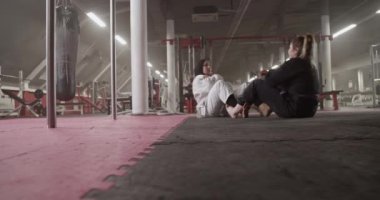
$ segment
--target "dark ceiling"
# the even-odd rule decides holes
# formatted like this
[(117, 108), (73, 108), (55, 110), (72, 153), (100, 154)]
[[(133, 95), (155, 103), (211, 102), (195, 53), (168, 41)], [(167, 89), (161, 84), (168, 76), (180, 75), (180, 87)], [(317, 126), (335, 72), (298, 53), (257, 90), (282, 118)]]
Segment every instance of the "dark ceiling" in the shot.
[[(175, 33), (181, 37), (202, 37), (259, 36), (292, 35), (307, 33), (321, 33), (321, 1), (316, 0), (152, 0), (148, 0), (148, 21), (149, 61), (157, 68), (163, 71), (166, 67), (166, 53), (165, 46), (160, 41), (166, 37), (166, 19), (171, 18), (175, 20)], [(45, 59), (45, 0), (1, 0), (0, 5), (1, 42), (0, 49), (0, 63), (3, 73), (17, 75), (18, 70), (23, 70), (25, 78)], [(332, 60), (333, 70), (344, 70), (350, 60), (358, 58), (368, 58), (358, 65), (365, 65), (369, 63), (368, 48), (370, 44), (380, 42), (380, 15), (373, 14), (380, 8), (380, 0), (330, 0), (330, 8), (331, 32), (333, 33), (351, 23), (358, 23), (357, 28), (337, 38), (332, 41)], [(109, 25), (109, 0), (71, 0), (75, 7), (79, 10), (81, 30), (77, 70), (77, 81), (90, 82), (109, 64), (109, 30), (100, 28), (89, 19), (85, 13), (91, 11), (95, 13)], [(213, 56), (215, 68), (230, 81), (238, 79), (245, 79), (247, 72), (258, 70), (259, 62), (266, 66), (270, 61), (270, 55), (274, 54), (274, 64), (278, 59), (278, 48), (285, 43), (273, 40), (248, 40), (218, 41), (213, 43)], [(117, 0), (117, 33), (123, 37), (129, 42), (130, 31), (129, 0)], [(219, 17), (218, 22), (192, 23), (193, 7), (206, 5), (217, 6)], [(130, 76), (130, 51), (129, 46), (117, 45), (118, 55), (119, 85)], [(44, 83), (44, 69), (31, 82), (32, 86), (41, 87)], [(105, 73), (99, 80), (108, 80), (109, 74)], [(4, 78), (4, 82), (13, 82)]]

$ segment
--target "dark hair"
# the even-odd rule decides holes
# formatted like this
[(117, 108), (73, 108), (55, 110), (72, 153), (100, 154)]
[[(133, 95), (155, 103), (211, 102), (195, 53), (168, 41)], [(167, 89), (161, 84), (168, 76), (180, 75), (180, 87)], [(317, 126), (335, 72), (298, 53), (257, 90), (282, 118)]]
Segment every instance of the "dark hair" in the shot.
[(307, 34), (303, 36), (298, 36), (291, 41), (292, 45), (293, 43), (293, 48), (298, 48), (297, 57), (308, 60), (311, 60), (312, 54), (313, 45), (314, 41), (314, 37), (310, 34)]
[(203, 66), (206, 61), (208, 61), (208, 59), (201, 59), (198, 63), (195, 69), (194, 70), (194, 76), (201, 75), (205, 74), (203, 72)]

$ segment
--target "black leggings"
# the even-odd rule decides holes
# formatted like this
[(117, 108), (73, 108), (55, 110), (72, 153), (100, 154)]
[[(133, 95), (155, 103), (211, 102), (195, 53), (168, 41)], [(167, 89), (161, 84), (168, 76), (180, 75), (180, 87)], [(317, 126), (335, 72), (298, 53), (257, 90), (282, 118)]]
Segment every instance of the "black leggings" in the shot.
[[(239, 104), (245, 104), (243, 103), (253, 104), (258, 106), (264, 102), (269, 105), (272, 110), (280, 117), (288, 118), (295, 117), (311, 117), (315, 114), (317, 106), (317, 99), (306, 99), (308, 100), (301, 99), (297, 99), (268, 84), (265, 80), (257, 79), (250, 83), (239, 98)], [(296, 109), (301, 108), (303, 109)]]

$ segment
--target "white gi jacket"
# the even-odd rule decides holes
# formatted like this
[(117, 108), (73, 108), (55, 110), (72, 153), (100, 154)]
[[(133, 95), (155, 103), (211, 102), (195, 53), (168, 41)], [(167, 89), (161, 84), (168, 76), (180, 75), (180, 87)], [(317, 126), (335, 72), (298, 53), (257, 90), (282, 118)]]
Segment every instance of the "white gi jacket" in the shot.
[(230, 95), (233, 94), (232, 87), (223, 80), (223, 77), (217, 74), (211, 76), (201, 75), (197, 75), (194, 79), (192, 84), (193, 92), (194, 97), (197, 103), (197, 112), (202, 108), (206, 108), (206, 113), (202, 113), (202, 115), (209, 116), (219, 116), (221, 110), (224, 107), (225, 103)]

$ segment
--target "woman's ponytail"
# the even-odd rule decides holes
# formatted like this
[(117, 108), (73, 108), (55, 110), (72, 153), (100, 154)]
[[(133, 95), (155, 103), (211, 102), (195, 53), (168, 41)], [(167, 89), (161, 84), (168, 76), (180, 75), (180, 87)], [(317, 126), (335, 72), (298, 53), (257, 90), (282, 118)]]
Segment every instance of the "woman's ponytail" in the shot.
[(312, 54), (312, 52), (314, 40), (313, 36), (310, 34), (308, 34), (303, 37), (304, 38), (303, 45), (300, 57), (304, 59), (311, 60)]
[(292, 40), (292, 42), (293, 46), (299, 49), (297, 56), (303, 59), (311, 60), (312, 54), (313, 45), (314, 41), (314, 37), (310, 34), (307, 34), (303, 36), (299, 36)]

